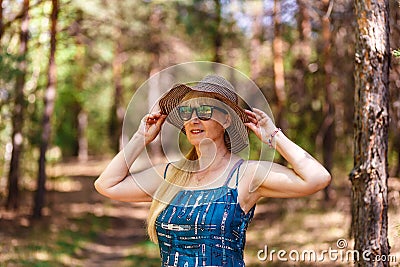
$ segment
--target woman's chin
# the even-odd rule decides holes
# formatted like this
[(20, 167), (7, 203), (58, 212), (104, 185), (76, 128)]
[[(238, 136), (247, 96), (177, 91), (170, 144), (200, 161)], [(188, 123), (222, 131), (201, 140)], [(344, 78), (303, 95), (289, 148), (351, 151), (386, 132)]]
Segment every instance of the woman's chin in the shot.
[(198, 134), (190, 134), (190, 136), (187, 136), (189, 142), (193, 144), (196, 143), (198, 143), (207, 138), (206, 137), (204, 134), (200, 133)]
[(202, 140), (204, 140), (204, 138), (202, 139), (196, 138), (192, 138), (194, 139), (190, 139), (189, 141), (191, 145), (195, 146), (199, 146)]
[(204, 136), (192, 136), (188, 141), (194, 146), (204, 145), (208, 145), (214, 143), (211, 139)]

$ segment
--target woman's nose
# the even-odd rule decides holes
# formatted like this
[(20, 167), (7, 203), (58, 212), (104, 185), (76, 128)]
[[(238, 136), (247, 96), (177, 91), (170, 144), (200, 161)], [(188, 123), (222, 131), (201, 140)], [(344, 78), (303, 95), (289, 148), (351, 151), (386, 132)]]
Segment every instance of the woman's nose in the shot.
[(197, 115), (196, 110), (193, 110), (192, 115), (191, 113), (191, 117), (189, 121), (193, 121), (198, 122), (199, 120), (198, 116)]

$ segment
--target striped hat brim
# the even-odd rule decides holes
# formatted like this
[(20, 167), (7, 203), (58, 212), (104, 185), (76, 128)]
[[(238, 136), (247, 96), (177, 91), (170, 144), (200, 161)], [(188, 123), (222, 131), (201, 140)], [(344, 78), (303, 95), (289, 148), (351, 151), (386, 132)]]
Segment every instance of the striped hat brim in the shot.
[(241, 151), (249, 145), (248, 136), (248, 130), (244, 123), (250, 122), (248, 116), (243, 109), (237, 103), (233, 102), (235, 96), (237, 101), (237, 94), (228, 89), (221, 86), (220, 90), (218, 85), (213, 84), (206, 90), (202, 90), (203, 88), (190, 87), (190, 86), (183, 84), (177, 84), (164, 95), (159, 101), (159, 105), (162, 114), (168, 115), (167, 117), (167, 121), (179, 129), (185, 134), (184, 124), (183, 120), (179, 117), (177, 106), (181, 103), (183, 98), (191, 91), (196, 91), (203, 92), (213, 98), (222, 102), (231, 109), (230, 112), (232, 118), (230, 126), (226, 129), (227, 133), (225, 137), (225, 142), (233, 154)]

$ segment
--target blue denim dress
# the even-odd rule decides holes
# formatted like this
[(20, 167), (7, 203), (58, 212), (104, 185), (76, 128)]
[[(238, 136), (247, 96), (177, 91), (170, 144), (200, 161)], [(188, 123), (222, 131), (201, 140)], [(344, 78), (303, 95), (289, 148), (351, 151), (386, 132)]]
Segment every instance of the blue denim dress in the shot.
[[(173, 200), (158, 216), (156, 222), (156, 226), (162, 263), (162, 267), (172, 266), (183, 267), (208, 266), (208, 267), (225, 266), (235, 267), (244, 266), (243, 255), (247, 227), (254, 214), (255, 204), (246, 215), (241, 208), (238, 201), (238, 191), (237, 191), (239, 168), (244, 160), (240, 160), (234, 166), (228, 176), (226, 181), (223, 186), (216, 188), (200, 190), (183, 190), (177, 193)], [(235, 188), (228, 187), (230, 180), (236, 171), (236, 184)]]

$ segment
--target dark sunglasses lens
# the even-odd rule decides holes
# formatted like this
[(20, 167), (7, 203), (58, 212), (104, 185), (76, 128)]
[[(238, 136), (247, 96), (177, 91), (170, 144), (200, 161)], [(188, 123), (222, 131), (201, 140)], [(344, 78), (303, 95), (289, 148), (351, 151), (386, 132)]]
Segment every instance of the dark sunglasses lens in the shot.
[(211, 106), (203, 105), (199, 107), (198, 107), (196, 111), (197, 111), (197, 115), (199, 119), (204, 120), (208, 120), (212, 117), (212, 113), (213, 109)]
[(180, 118), (185, 121), (190, 120), (193, 110), (192, 109), (190, 106), (180, 106), (178, 109)]

